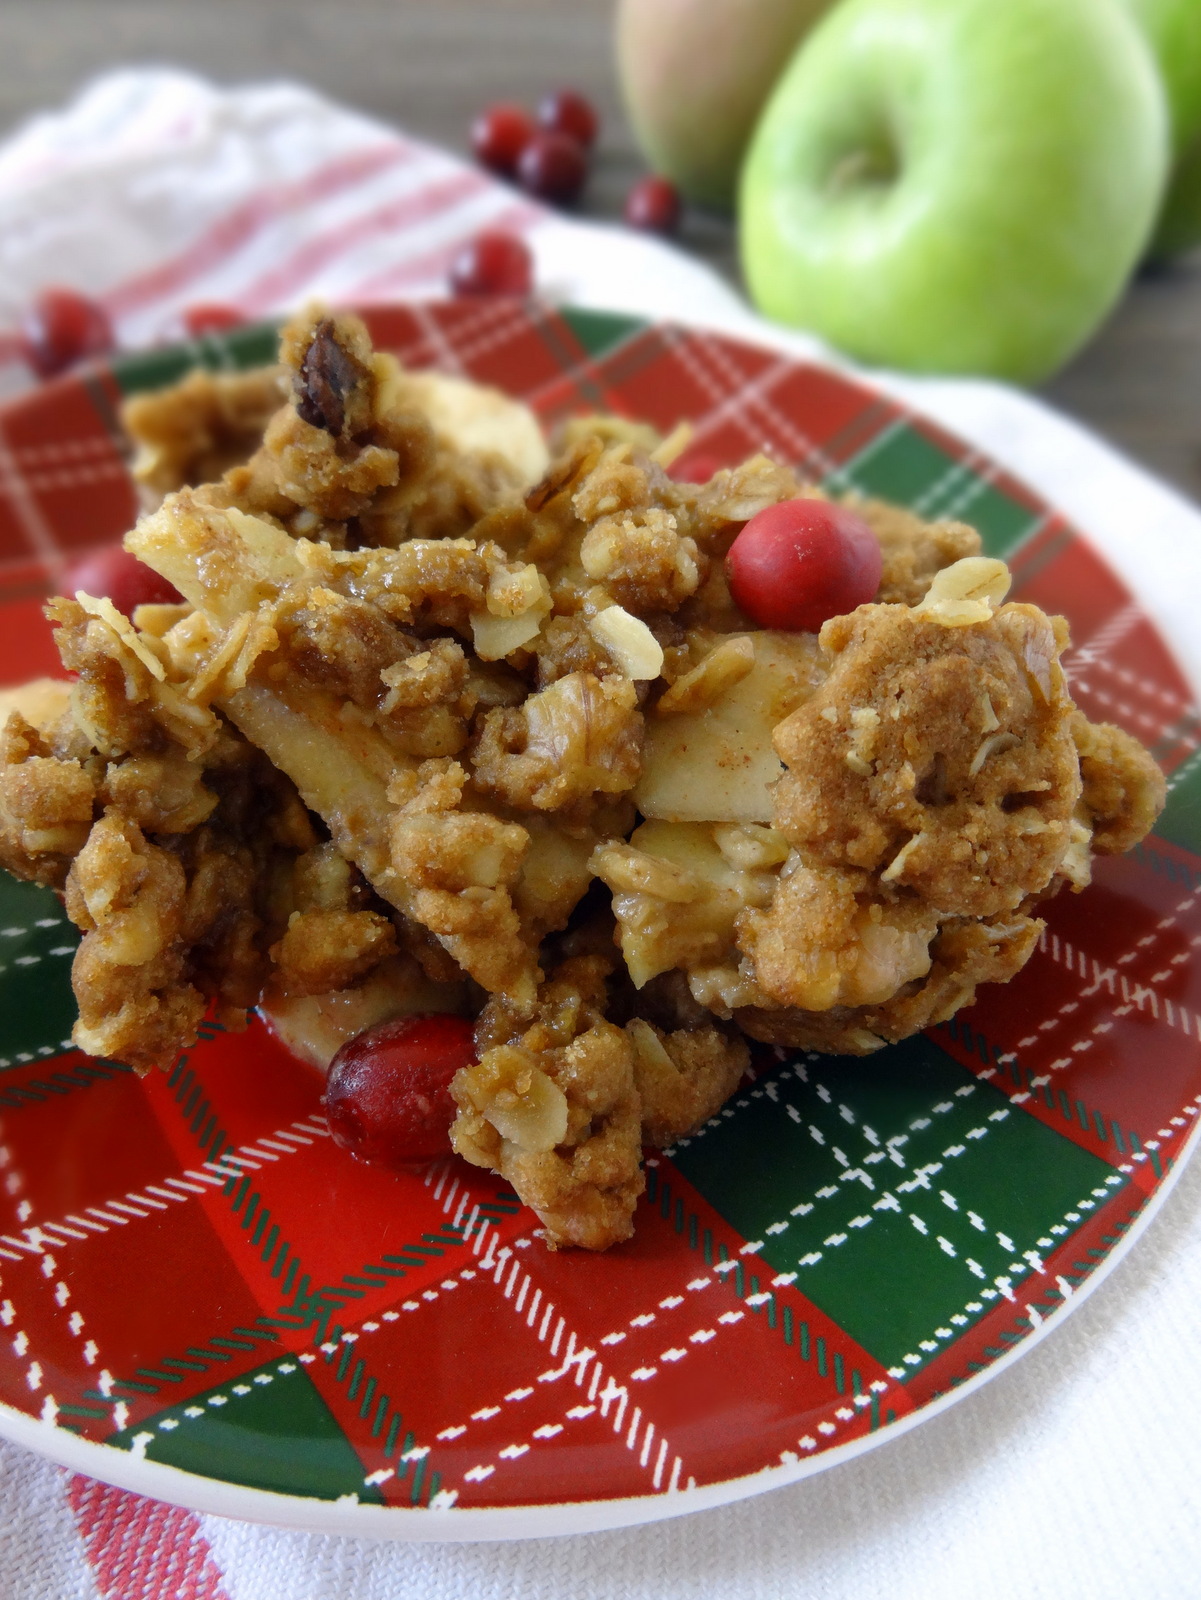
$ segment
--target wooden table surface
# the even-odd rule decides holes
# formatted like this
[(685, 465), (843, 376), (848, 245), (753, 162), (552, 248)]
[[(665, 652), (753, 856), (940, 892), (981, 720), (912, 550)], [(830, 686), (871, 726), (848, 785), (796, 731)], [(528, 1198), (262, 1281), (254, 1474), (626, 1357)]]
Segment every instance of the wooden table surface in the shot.
[[(644, 168), (622, 111), (611, 50), (612, 0), (35, 0), (0, 0), (0, 136), (36, 110), (60, 104), (92, 74), (122, 64), (169, 64), (189, 67), (224, 83), (279, 76), (303, 79), (331, 95), (431, 139), (462, 150), (470, 115), (491, 99), (534, 101), (547, 87), (574, 84), (594, 98), (605, 123), (584, 214), (617, 216), (625, 190)], [(1201, 501), (1201, 260), (1199, 256), (1170, 270), (1141, 276), (1091, 345), (1043, 391), (1051, 402), (1097, 430), (1130, 455)], [(733, 227), (720, 217), (691, 216), (681, 242), (737, 280)]]

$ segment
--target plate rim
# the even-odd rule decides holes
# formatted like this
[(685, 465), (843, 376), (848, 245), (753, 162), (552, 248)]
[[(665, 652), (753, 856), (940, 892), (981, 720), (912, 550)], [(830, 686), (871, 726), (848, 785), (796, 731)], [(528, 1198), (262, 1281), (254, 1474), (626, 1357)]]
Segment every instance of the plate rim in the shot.
[[(651, 1524), (731, 1504), (802, 1481), (891, 1442), (976, 1392), (1011, 1366), (1057, 1328), (1106, 1281), (1155, 1220), (1196, 1151), (1201, 1132), (1198, 1118), (1169, 1170), (1144, 1202), (1133, 1222), (1094, 1270), (1037, 1327), (982, 1370), (877, 1430), (802, 1459), (687, 1489), (602, 1499), (494, 1506), (407, 1506), (366, 1504), (351, 1496), (327, 1499), (238, 1484), (145, 1458), (128, 1449), (82, 1437), (0, 1401), (0, 1438), (28, 1449), (66, 1469), (197, 1514), (221, 1516), (294, 1531), (402, 1542), (477, 1543), (577, 1535)], [(826, 373), (870, 396), (879, 396), (910, 420), (925, 422), (964, 446), (966, 438), (909, 394), (898, 394), (866, 373), (814, 355), (789, 352), (745, 333), (706, 328), (683, 319), (634, 315), (590, 306), (579, 308), (589, 314), (635, 324), (636, 333), (665, 328), (702, 331), (719, 340), (784, 356), (792, 366)], [(1140, 570), (1136, 586), (1127, 568), (1137, 566), (1136, 551), (1099, 546), (1074, 519), (1065, 517), (1068, 527), (1119, 580), (1155, 629), (1156, 635), (1192, 693), (1199, 688), (1177, 652), (1157, 611), (1164, 575)], [(149, 351), (118, 352), (16, 396), (0, 407), (0, 424), (35, 397), (44, 399), (54, 388), (114, 374), (123, 364), (222, 347), (223, 335), (205, 335), (199, 339), (174, 341)], [(970, 447), (973, 454), (995, 464), (1053, 514), (1064, 515), (1048, 495), (991, 452)], [(361, 302), (349, 308), (364, 314), (417, 308), (425, 312), (462, 302), (437, 299), (417, 302)], [(282, 324), (284, 317), (260, 318), (229, 331), (236, 334)], [(530, 312), (570, 313), (575, 307), (524, 303)]]

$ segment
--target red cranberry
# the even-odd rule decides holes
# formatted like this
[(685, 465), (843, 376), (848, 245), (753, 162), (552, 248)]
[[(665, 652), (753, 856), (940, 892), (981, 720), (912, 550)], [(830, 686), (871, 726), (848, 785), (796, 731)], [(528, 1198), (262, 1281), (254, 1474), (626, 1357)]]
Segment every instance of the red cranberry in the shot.
[(110, 319), (100, 304), (67, 287), (48, 287), (39, 293), (24, 316), (21, 333), (22, 353), (31, 367), (42, 378), (54, 377), (88, 357), (102, 354), (112, 349), (114, 340)]
[(625, 202), (624, 215), (628, 224), (639, 229), (666, 234), (674, 233), (678, 227), (681, 214), (681, 203), (678, 189), (668, 180), (659, 176), (647, 176), (637, 182), (630, 191)]
[(469, 296), (493, 294), (523, 296), (530, 293), (533, 281), (532, 253), (520, 237), (500, 231), (485, 231), (467, 243), (454, 258), (450, 270), (450, 282), (453, 293), (459, 296)]
[(334, 1141), (360, 1158), (396, 1168), (426, 1164), (450, 1153), (449, 1128), (457, 1110), (448, 1088), (455, 1073), (475, 1060), (472, 1024), (457, 1016), (434, 1014), (407, 1017), (385, 1022), (344, 1043), (332, 1060), (324, 1100), (326, 1114)]
[(85, 553), (68, 568), (62, 582), (63, 591), (70, 596), (81, 590), (97, 598), (104, 597), (111, 599), (118, 610), (130, 617), (137, 606), (149, 603), (179, 603), (182, 597), (173, 585), (118, 544), (110, 544)]
[(882, 566), (881, 548), (870, 528), (848, 508), (819, 499), (798, 498), (767, 507), (747, 522), (729, 550), (725, 563), (730, 590), (737, 605), (760, 627), (793, 631), (817, 631), (828, 618), (846, 613), (873, 598), (879, 585)]
[(537, 197), (561, 205), (570, 204), (578, 198), (587, 177), (587, 159), (583, 146), (568, 134), (545, 131), (535, 135), (523, 152), (518, 163), (517, 176), (523, 188)]
[(515, 172), (519, 158), (535, 133), (533, 118), (521, 107), (510, 103), (498, 103), (487, 108), (472, 121), (470, 132), (471, 146), (476, 157), (485, 167), (504, 176), (510, 176)]
[(569, 136), (585, 149), (590, 148), (595, 141), (599, 128), (599, 118), (591, 102), (578, 92), (568, 89), (562, 89), (545, 95), (538, 108), (538, 122), (544, 129)]
[(219, 303), (200, 303), (189, 306), (182, 314), (181, 321), (188, 338), (199, 338), (208, 334), (220, 333), (239, 326), (246, 322), (243, 313), (233, 306)]

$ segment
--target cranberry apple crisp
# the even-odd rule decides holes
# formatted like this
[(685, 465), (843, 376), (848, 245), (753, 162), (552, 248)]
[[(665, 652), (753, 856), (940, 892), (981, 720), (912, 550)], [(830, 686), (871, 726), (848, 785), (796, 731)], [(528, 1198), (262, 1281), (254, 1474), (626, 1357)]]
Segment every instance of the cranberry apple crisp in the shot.
[(876, 598), (810, 633), (758, 629), (733, 603), (722, 562), (738, 530), (762, 509), (818, 491), (763, 455), (695, 484), (668, 476), (674, 444), (612, 418), (576, 419), (552, 460), (527, 409), (462, 381), (403, 371), (353, 316), (311, 310), (284, 331), (280, 370), (233, 378), (196, 377), (127, 408), (148, 510), (125, 543), (185, 598), (124, 614), (81, 591), (49, 606), (72, 686), (11, 712), (0, 744), (0, 862), (59, 891), (84, 936), (74, 964), (78, 1046), (147, 1069), (190, 1045), (206, 1008), (232, 1028), (263, 1005), (282, 1032), (324, 1063), (346, 1038), (390, 1016), (446, 1011), (474, 1018), (476, 1060), (453, 1078), (455, 1150), (504, 1176), (540, 1215), (548, 1243), (600, 1249), (630, 1234), (644, 1144), (666, 1145), (712, 1115), (742, 1078), (751, 1039), (861, 1055), (939, 1021), (1021, 968), (1039, 938), (1038, 901), (1088, 884), (1092, 852), (1123, 851), (1144, 835), (1162, 806), (1163, 778), (1143, 748), (1117, 728), (1091, 725), (1073, 706), (1060, 663), (1068, 629), (1030, 604), (1004, 603), (1009, 576), (968, 527), (856, 501), (883, 552)]

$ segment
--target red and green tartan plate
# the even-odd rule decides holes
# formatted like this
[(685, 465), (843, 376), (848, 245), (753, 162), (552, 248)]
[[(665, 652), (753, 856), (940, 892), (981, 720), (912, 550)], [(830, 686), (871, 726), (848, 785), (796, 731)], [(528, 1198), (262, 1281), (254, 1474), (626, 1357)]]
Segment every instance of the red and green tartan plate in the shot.
[[(944, 432), (845, 376), (716, 336), (609, 315), (470, 302), (369, 312), (374, 338), (408, 362), (463, 373), (525, 398), (549, 425), (577, 410), (611, 409), (667, 427), (691, 418), (697, 458), (731, 462), (766, 448), (822, 480), (972, 523), (1014, 570), (1016, 593), (1072, 620), (1072, 691), (1088, 714), (1125, 725), (1151, 747), (1170, 775), (1169, 804), (1155, 836), (1127, 859), (1099, 861), (1093, 887), (1050, 903), (1046, 937), (1025, 971), (944, 1027), (864, 1061), (765, 1052), (755, 1081), (697, 1134), (651, 1160), (635, 1240), (600, 1257), (546, 1251), (513, 1192), (477, 1170), (449, 1162), (422, 1179), (367, 1169), (333, 1147), (320, 1114), (320, 1081), (256, 1025), (240, 1036), (212, 1029), (172, 1070), (145, 1078), (71, 1050), (69, 968), (76, 937), (53, 894), (0, 879), (0, 1432), (98, 1478), (199, 1509), (338, 1532), (440, 1539), (505, 1537), (616, 1526), (721, 1503), (793, 1480), (877, 1443), (969, 1390), (1057, 1323), (1131, 1240), (1191, 1143), (1201, 1096), (1201, 982), (1191, 951), (1201, 943), (1201, 736), (1188, 685), (1120, 580), (1050, 507)], [(67, 555), (125, 531), (135, 512), (116, 412), (123, 395), (172, 380), (194, 364), (243, 367), (272, 357), (275, 331), (257, 327), (138, 357), (42, 388), (0, 415), (0, 678), (13, 683), (58, 666), (39, 607)]]

